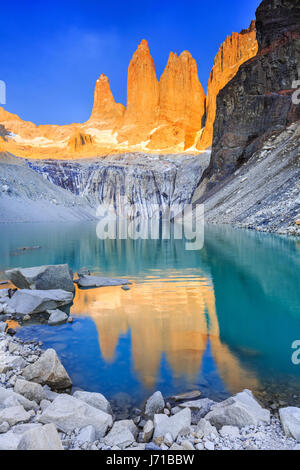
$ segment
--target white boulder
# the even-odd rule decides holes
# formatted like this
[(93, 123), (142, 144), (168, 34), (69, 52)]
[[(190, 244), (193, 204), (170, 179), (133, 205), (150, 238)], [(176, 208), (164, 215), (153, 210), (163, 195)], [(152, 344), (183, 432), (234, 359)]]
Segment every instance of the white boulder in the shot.
[(244, 390), (244, 391), (224, 401), (213, 406), (210, 412), (205, 417), (205, 419), (210, 421), (210, 423), (219, 429), (226, 425), (231, 426), (237, 426), (238, 428), (242, 428), (246, 426), (270, 423), (270, 412), (262, 407), (255, 399), (250, 390)]
[(29, 421), (32, 415), (24, 409), (24, 407), (20, 405), (16, 406), (14, 406), (6, 408), (0, 410), (0, 424), (4, 422), (6, 422), (11, 426), (13, 426), (21, 422), (25, 422)]
[(300, 408), (296, 407), (287, 407), (279, 409), (279, 414), (282, 426), (285, 433), (287, 437), (291, 437), (300, 442)]
[(77, 435), (76, 440), (81, 443), (85, 443), (86, 442), (91, 443), (95, 441), (96, 439), (96, 434), (95, 429), (93, 426), (89, 425), (80, 430), (79, 434)]
[(128, 447), (134, 443), (137, 435), (138, 434), (138, 430), (132, 420), (122, 420), (114, 423), (113, 427), (104, 439), (104, 443), (108, 446), (112, 447), (117, 446), (122, 449)]
[(47, 425), (36, 428), (29, 430), (22, 435), (20, 442), (18, 446), (18, 450), (64, 450), (58, 433), (54, 424), (47, 424)]
[(76, 398), (94, 407), (109, 414), (112, 414), (112, 411), (111, 406), (109, 402), (101, 393), (97, 393), (82, 391), (77, 391), (72, 395)]
[(54, 349), (47, 349), (35, 363), (28, 366), (24, 369), (22, 375), (26, 380), (35, 382), (43, 385), (47, 385), (55, 389), (65, 389), (71, 386), (72, 382), (69, 376), (64, 367), (60, 361)]
[(145, 405), (145, 413), (149, 418), (153, 418), (155, 414), (161, 413), (163, 411), (165, 406), (165, 402), (162, 395), (160, 391), (156, 391), (147, 401)]
[(44, 424), (53, 423), (57, 426), (58, 429), (66, 433), (72, 431), (76, 428), (81, 429), (92, 424), (95, 430), (97, 439), (103, 437), (112, 425), (112, 416), (85, 403), (71, 396), (63, 394), (54, 400), (42, 413), (39, 418), (39, 422)]
[(19, 394), (22, 395), (28, 399), (28, 400), (35, 401), (39, 404), (43, 399), (47, 398), (43, 388), (40, 384), (32, 382), (22, 379), (17, 379), (14, 387), (14, 391)]
[(3, 388), (5, 387), (0, 386), (0, 406), (9, 406), (9, 404), (20, 405), (24, 407), (27, 411), (33, 409), (37, 407), (37, 403), (34, 401), (29, 400), (25, 397), (18, 393), (14, 392), (14, 390), (10, 388), (9, 389)]
[(188, 408), (184, 408), (183, 410), (170, 417), (164, 414), (156, 414), (154, 417), (154, 438), (158, 437), (162, 437), (169, 433), (171, 434), (174, 440), (176, 440), (179, 434), (188, 433), (190, 429), (191, 423), (191, 410)]
[(54, 310), (47, 310), (47, 313), (50, 315), (48, 321), (48, 325), (52, 326), (57, 325), (58, 325), (67, 321), (68, 317), (68, 315), (64, 312), (58, 309)]

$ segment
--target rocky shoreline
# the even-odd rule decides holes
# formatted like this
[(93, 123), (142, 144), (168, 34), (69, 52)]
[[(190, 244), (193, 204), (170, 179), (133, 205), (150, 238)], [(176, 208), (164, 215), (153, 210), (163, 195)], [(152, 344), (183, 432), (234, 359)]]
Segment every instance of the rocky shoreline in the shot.
[(158, 390), (146, 402), (143, 409), (135, 409), (132, 419), (115, 420), (110, 403), (102, 394), (76, 390), (72, 395), (72, 382), (56, 353), (53, 349), (42, 350), (42, 343), (33, 341), (25, 342), (7, 333), (0, 333), (0, 450), (130, 450), (184, 451), (204, 450), (300, 450), (300, 408), (292, 407), (279, 409), (280, 420), (274, 416), (257, 402), (250, 391), (246, 390), (218, 404), (207, 398), (200, 398), (194, 394), (165, 399)]
[(10, 322), (15, 319), (21, 324), (37, 317), (43, 322), (53, 325), (73, 321), (68, 309), (74, 297), (74, 281), (81, 288), (97, 288), (103, 286), (118, 286), (124, 289), (130, 289), (128, 279), (115, 279), (92, 276), (85, 267), (78, 271), (78, 278), (73, 279), (73, 274), (67, 265), (48, 265), (31, 268), (15, 268), (4, 273), (17, 288), (1, 288), (0, 293), (0, 450), (159, 450), (164, 451), (207, 450), (300, 450), (300, 408), (282, 403), (270, 410), (263, 407), (248, 389), (219, 403), (201, 395), (198, 391), (165, 399), (158, 390), (140, 408), (132, 408), (129, 416), (116, 416), (114, 402), (110, 402), (101, 394), (74, 389), (71, 379), (54, 349), (43, 350), (41, 342), (20, 340)]

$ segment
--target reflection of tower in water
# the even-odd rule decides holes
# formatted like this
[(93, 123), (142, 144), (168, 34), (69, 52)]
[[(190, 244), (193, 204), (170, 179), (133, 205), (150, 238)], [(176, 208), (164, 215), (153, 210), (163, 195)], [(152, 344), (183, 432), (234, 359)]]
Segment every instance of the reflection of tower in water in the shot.
[(184, 378), (192, 385), (201, 370), (203, 355), (210, 343), (211, 351), (220, 375), (229, 391), (233, 393), (246, 387), (256, 389), (258, 384), (256, 379), (250, 371), (243, 368), (240, 363), (227, 346), (221, 342), (218, 320), (216, 312), (214, 290), (210, 279), (171, 272), (168, 278), (149, 277), (142, 283), (135, 284), (131, 290), (126, 292), (117, 287), (112, 287), (88, 290), (77, 290), (72, 313), (88, 315), (94, 319), (98, 332), (101, 352), (106, 362), (113, 362), (119, 338), (130, 330), (132, 351), (133, 367), (145, 386), (152, 389), (156, 384), (162, 357), (164, 353), (172, 371), (174, 378)]

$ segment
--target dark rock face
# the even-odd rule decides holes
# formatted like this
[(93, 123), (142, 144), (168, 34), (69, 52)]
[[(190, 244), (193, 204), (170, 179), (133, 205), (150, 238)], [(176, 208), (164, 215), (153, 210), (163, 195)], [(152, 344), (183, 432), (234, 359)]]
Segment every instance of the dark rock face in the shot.
[(260, 50), (271, 45), (275, 41), (286, 34), (291, 34), (294, 32), (299, 32), (300, 16), (300, 6), (298, 0), (264, 0), (257, 9), (256, 14), (256, 18), (257, 38)]
[(230, 176), (257, 151), (270, 136), (281, 132), (290, 124), (300, 119), (300, 106), (292, 103), (293, 87), (293, 82), (300, 79), (300, 2), (293, 0), (263, 0), (256, 13), (256, 24), (259, 49), (257, 56), (242, 65), (237, 74), (218, 95), (217, 102), (217, 113), (214, 125), (214, 134), (211, 163), (209, 167), (203, 176), (198, 193), (203, 201), (217, 190), (217, 186)]

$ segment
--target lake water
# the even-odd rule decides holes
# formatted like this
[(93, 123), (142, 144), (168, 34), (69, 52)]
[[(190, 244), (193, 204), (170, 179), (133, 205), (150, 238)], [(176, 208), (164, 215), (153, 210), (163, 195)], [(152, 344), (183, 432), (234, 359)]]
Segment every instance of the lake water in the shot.
[[(75, 271), (84, 266), (101, 275), (129, 278), (133, 283), (129, 292), (116, 287), (77, 291), (71, 311), (75, 323), (53, 327), (31, 324), (18, 330), (18, 335), (25, 339), (37, 339), (43, 341), (45, 347), (55, 347), (75, 386), (86, 390), (102, 392), (109, 399), (126, 400), (129, 395), (132, 405), (138, 405), (155, 390), (160, 389), (165, 396), (197, 389), (205, 396), (220, 400), (245, 388), (251, 389), (262, 397), (270, 394), (300, 405), (300, 366), (292, 363), (292, 343), (300, 338), (300, 241), (290, 238), (225, 227), (206, 227), (204, 248), (199, 251), (186, 251), (184, 240), (98, 240), (94, 224), (31, 224), (2, 225), (0, 235), (0, 272), (11, 267), (66, 263)], [(40, 245), (40, 250), (19, 252), (18, 247)]]

